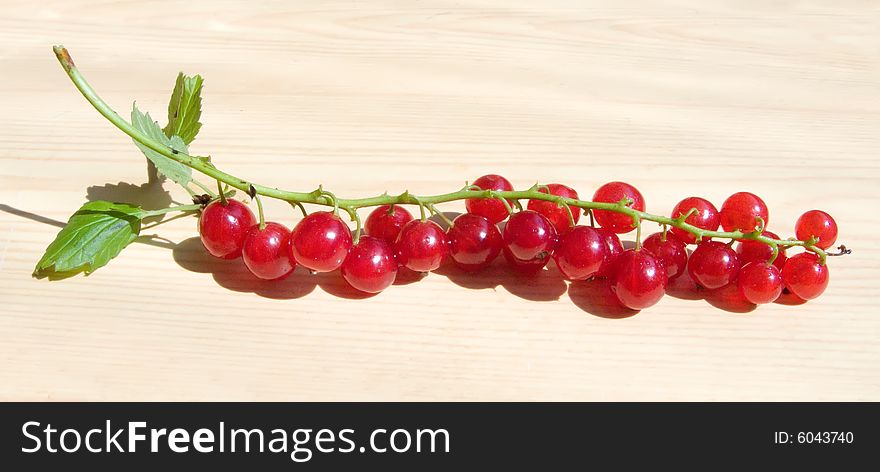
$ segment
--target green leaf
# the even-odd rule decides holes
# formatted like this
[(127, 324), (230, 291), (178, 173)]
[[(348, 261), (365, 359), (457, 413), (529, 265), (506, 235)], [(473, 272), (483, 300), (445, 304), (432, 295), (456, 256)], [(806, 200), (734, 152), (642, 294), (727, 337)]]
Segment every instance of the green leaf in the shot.
[(201, 109), (201, 93), (203, 81), (202, 77), (198, 75), (192, 77), (184, 75), (181, 71), (178, 75), (168, 108), (168, 124), (163, 130), (166, 136), (170, 138), (175, 135), (180, 136), (185, 144), (189, 145), (194, 139), (201, 127), (200, 119)]
[(105, 265), (128, 245), (137, 238), (145, 212), (140, 208), (126, 204), (103, 201), (93, 201), (87, 203), (71, 216), (67, 224), (58, 234), (36, 266), (33, 276), (39, 278), (61, 279), (83, 272), (87, 275)]
[[(188, 154), (187, 147), (182, 138), (176, 135), (168, 138), (156, 122), (150, 117), (149, 113), (142, 113), (135, 104), (132, 111), (131, 118), (133, 126), (153, 140), (181, 153)], [(185, 186), (192, 181), (192, 170), (187, 166), (171, 159), (135, 141), (135, 143), (154, 165), (160, 174), (166, 176), (178, 184)]]

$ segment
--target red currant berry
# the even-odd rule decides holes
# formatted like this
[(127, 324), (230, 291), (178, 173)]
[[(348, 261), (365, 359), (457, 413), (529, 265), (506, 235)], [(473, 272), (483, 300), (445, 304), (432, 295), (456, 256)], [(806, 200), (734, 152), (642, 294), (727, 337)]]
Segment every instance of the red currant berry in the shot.
[(503, 246), (503, 239), (497, 226), (484, 217), (468, 213), (456, 217), (451, 228), (446, 232), (449, 243), (450, 256), (457, 266), (466, 271), (476, 271), (485, 268), (499, 255)]
[(318, 272), (330, 272), (340, 267), (345, 259), (352, 245), (351, 231), (345, 222), (335, 214), (321, 211), (312, 213), (299, 222), (292, 232), (290, 249), (292, 258), (299, 264), (308, 269)]
[(260, 225), (256, 224), (251, 227), (246, 236), (243, 244), (242, 253), (243, 261), (251, 273), (260, 279), (269, 280), (274, 280), (282, 278), (289, 274), (294, 268), (295, 264), (289, 256), (290, 232), (285, 226), (274, 222), (267, 222), (264, 228), (260, 230)]
[(685, 271), (688, 260), (686, 245), (674, 235), (669, 233), (665, 235), (662, 233), (656, 233), (646, 238), (642, 244), (643, 249), (649, 252), (664, 265), (667, 271), (668, 278), (671, 280), (677, 278)]
[[(630, 207), (641, 212), (645, 210), (645, 202), (643, 197), (639, 191), (634, 187), (626, 183), (620, 182), (611, 182), (605, 184), (596, 190), (592, 200), (598, 202), (617, 203), (624, 199), (629, 199), (633, 202)], [(630, 216), (609, 210), (593, 210), (594, 216), (597, 223), (601, 226), (620, 234), (629, 232), (634, 229), (632, 218)]]
[[(692, 225), (705, 230), (714, 231), (718, 229), (720, 222), (720, 213), (712, 203), (705, 199), (698, 197), (688, 197), (679, 202), (672, 211), (671, 217), (674, 218), (687, 214), (690, 210), (695, 208), (697, 211), (684, 220), (685, 222)], [(681, 241), (687, 244), (696, 244), (696, 238), (694, 234), (679, 228), (674, 227), (670, 229)]]
[(240, 256), (246, 235), (256, 221), (254, 214), (245, 204), (236, 200), (229, 200), (224, 204), (218, 200), (207, 205), (201, 213), (199, 220), (199, 230), (201, 241), (210, 254), (225, 259), (234, 259)]
[[(494, 198), (477, 198), (465, 200), (466, 212), (485, 217), (494, 224), (502, 221), (507, 218), (509, 214), (507, 209), (503, 202)], [(482, 176), (473, 182), (473, 185), (485, 190), (508, 191), (513, 191), (513, 186), (509, 181), (500, 175), (490, 174)], [(508, 203), (512, 204), (509, 200)]]
[(689, 274), (694, 282), (708, 289), (714, 289), (722, 287), (733, 281), (736, 277), (740, 268), (736, 252), (726, 244), (716, 241), (705, 241), (700, 243), (691, 255), (687, 266)]
[[(736, 250), (741, 267), (752, 262), (768, 262), (772, 256), (773, 251), (770, 245), (755, 240), (743, 239), (738, 242)], [(777, 257), (774, 261), (773, 265), (777, 267), (781, 271), (786, 260), (785, 249), (780, 247)], [(769, 238), (778, 240), (779, 238), (776, 234), (769, 231), (764, 231), (763, 235)]]
[(754, 194), (747, 192), (738, 192), (727, 198), (722, 205), (720, 213), (720, 222), (725, 232), (739, 230), (743, 232), (753, 232), (758, 224), (757, 217), (762, 217), (765, 226), (769, 224), (769, 215), (767, 207), (763, 200)]
[(362, 236), (357, 244), (352, 247), (341, 267), (342, 276), (353, 288), (368, 293), (378, 293), (390, 286), (396, 278), (398, 267), (392, 247), (382, 239), (370, 236)]
[(510, 217), (504, 228), (503, 237), (505, 245), (516, 259), (527, 261), (537, 258), (545, 259), (549, 257), (556, 243), (557, 235), (552, 223), (545, 217), (539, 213), (529, 210), (525, 210), (516, 213)]
[(614, 264), (621, 253), (623, 253), (624, 249), (620, 240), (616, 233), (606, 228), (596, 228), (596, 230), (603, 238), (605, 242), (605, 255), (602, 263), (595, 276), (609, 278), (614, 274)]
[(564, 277), (569, 280), (584, 280), (595, 275), (603, 263), (606, 252), (606, 243), (604, 238), (593, 228), (585, 226), (576, 226), (566, 234), (561, 236), (555, 248), (552, 256), (557, 266)]
[(521, 274), (530, 275), (535, 274), (538, 272), (549, 262), (550, 258), (547, 254), (543, 253), (539, 255), (539, 256), (529, 260), (522, 260), (515, 257), (507, 246), (503, 246), (503, 250), (504, 258), (513, 269)]
[[(527, 205), (527, 209), (535, 211), (543, 215), (550, 220), (558, 234), (563, 235), (572, 229), (567, 210), (563, 207), (559, 207), (555, 202), (540, 200), (530, 200)], [(538, 189), (542, 193), (547, 193), (548, 188), (551, 195), (574, 199), (578, 199), (578, 195), (576, 191), (566, 185), (551, 183), (545, 188)], [(574, 223), (576, 224), (580, 217), (580, 209), (576, 207), (570, 208)]]
[(797, 296), (804, 300), (810, 300), (816, 298), (824, 292), (829, 280), (829, 272), (827, 266), (820, 264), (818, 256), (810, 252), (808, 253), (801, 253), (788, 258), (782, 270), (782, 278), (786, 288)]
[(815, 245), (822, 249), (826, 249), (832, 246), (837, 239), (838, 229), (835, 220), (828, 213), (818, 210), (811, 210), (806, 212), (798, 218), (795, 227), (795, 232), (798, 239), (805, 241), (813, 237), (818, 239)]
[(382, 205), (373, 210), (367, 218), (364, 225), (365, 234), (385, 240), (388, 244), (393, 244), (403, 226), (414, 218), (411, 213), (401, 205)]
[(440, 226), (432, 221), (412, 220), (402, 228), (394, 246), (395, 251), (399, 263), (409, 269), (418, 272), (427, 272), (437, 269), (448, 252), (448, 243), (446, 235)]
[(611, 289), (621, 303), (628, 308), (635, 310), (641, 310), (657, 303), (665, 293), (668, 282), (665, 266), (647, 251), (630, 249), (623, 252), (616, 261), (616, 271), (611, 283)]
[(737, 280), (738, 289), (745, 299), (754, 304), (764, 304), (773, 302), (781, 295), (783, 286), (780, 271), (773, 265), (769, 265), (764, 262), (751, 262), (744, 265), (740, 270)]

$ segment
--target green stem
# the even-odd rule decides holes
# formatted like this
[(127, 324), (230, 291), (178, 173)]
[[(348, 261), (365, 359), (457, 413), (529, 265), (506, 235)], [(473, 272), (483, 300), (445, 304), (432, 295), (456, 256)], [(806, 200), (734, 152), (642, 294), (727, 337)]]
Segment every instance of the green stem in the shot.
[(221, 202), (224, 206), (227, 204), (227, 200), (221, 184), (221, 180), (217, 180), (217, 188), (219, 195), (220, 200)]
[(290, 201), (291, 206), (298, 208), (301, 212), (303, 217), (304, 218), (308, 216), (308, 213), (303, 205), (299, 202), (294, 201)]
[(255, 194), (254, 199), (256, 202), (258, 209), (258, 222), (260, 231), (265, 230), (266, 226), (263, 208), (261, 200), (259, 196)]
[(178, 219), (190, 216), (192, 215), (193, 211), (188, 211), (176, 215), (169, 218), (165, 218), (161, 220), (148, 225), (143, 226), (140, 231), (144, 231), (152, 229), (156, 227), (175, 220)]
[(636, 229), (635, 251), (641, 250), (641, 233), (642, 229), (641, 224), (641, 218), (634, 218), (634, 225)]
[(356, 228), (353, 239), (353, 244), (358, 244), (361, 236), (363, 227), (362, 222), (358, 213), (356, 209), (351, 209), (353, 210), (348, 211), (350, 217), (352, 221), (356, 222)]
[(258, 195), (283, 200), (293, 204), (304, 203), (334, 207), (350, 213), (360, 208), (395, 204), (418, 205), (424, 218), (424, 206), (473, 198), (501, 198), (510, 200), (518, 205), (520, 199), (549, 201), (587, 210), (607, 210), (627, 215), (635, 221), (650, 221), (682, 229), (701, 238), (747, 239), (781, 247), (800, 246), (817, 254), (823, 262), (826, 254), (811, 241), (770, 239), (759, 232), (725, 231), (708, 231), (686, 223), (684, 218), (674, 218), (646, 213), (630, 208), (622, 202), (609, 203), (563, 198), (540, 191), (537, 185), (527, 190), (511, 191), (480, 190), (469, 187), (450, 193), (428, 196), (417, 196), (407, 192), (395, 196), (386, 194), (358, 199), (334, 198), (328, 191), (302, 192), (288, 191), (249, 182), (222, 171), (200, 158), (174, 151), (169, 147), (152, 139), (139, 131), (114, 111), (91, 87), (74, 64), (67, 50), (61, 46), (55, 46), (54, 51), (60, 63), (76, 87), (93, 107), (112, 124), (139, 143), (162, 155), (187, 166), (213, 179), (250, 194), (252, 189)]
[(774, 244), (771, 244), (772, 250), (772, 254), (770, 258), (767, 262), (767, 266), (769, 266), (773, 264), (777, 258), (779, 254), (779, 249), (778, 245)]
[(199, 204), (192, 204), (190, 205), (183, 205), (160, 209), (144, 211), (144, 218), (148, 218), (174, 212), (190, 212), (197, 211), (203, 207)]
[[(497, 194), (493, 192), (493, 196), (499, 200), (503, 204), (509, 215), (513, 215), (513, 209), (511, 205), (508, 201), (507, 199), (501, 197), (496, 195)], [(479, 187), (476, 187), (476, 191), (480, 191)]]
[(432, 213), (436, 215), (446, 224), (448, 228), (452, 228), (454, 225), (453, 221), (444, 215), (441, 211), (437, 210), (433, 204), (427, 204), (428, 207)]

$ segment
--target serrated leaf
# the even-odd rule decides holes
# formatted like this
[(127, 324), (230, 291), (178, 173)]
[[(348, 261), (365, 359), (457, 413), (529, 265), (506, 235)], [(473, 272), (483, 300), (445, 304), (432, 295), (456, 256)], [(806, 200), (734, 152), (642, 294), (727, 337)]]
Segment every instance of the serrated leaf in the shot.
[[(188, 154), (187, 147), (182, 138), (176, 135), (168, 138), (156, 122), (150, 117), (149, 113), (142, 113), (134, 104), (131, 116), (132, 125), (153, 140), (181, 153)], [(187, 166), (171, 159), (135, 141), (135, 143), (149, 160), (155, 165), (158, 172), (184, 187), (192, 180), (192, 170)]]
[(142, 220), (145, 214), (143, 210), (136, 206), (99, 200), (86, 203), (72, 215), (67, 224), (58, 234), (36, 266), (33, 276), (39, 278), (49, 277), (50, 279), (65, 278), (83, 272), (87, 275), (106, 264), (139, 236)]
[(199, 132), (201, 125), (199, 121), (201, 112), (201, 93), (203, 81), (201, 75), (191, 76), (185, 76), (182, 72), (178, 75), (168, 108), (168, 123), (163, 131), (167, 137), (180, 136), (188, 146)]

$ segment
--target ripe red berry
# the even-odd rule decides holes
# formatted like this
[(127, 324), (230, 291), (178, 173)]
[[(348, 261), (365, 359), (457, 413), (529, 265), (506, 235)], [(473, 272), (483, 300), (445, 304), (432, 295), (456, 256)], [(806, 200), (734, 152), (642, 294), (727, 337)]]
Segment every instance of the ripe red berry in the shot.
[(295, 264), (291, 259), (289, 253), (290, 238), (291, 232), (283, 225), (273, 222), (266, 222), (265, 228), (261, 229), (259, 224), (254, 224), (248, 232), (243, 243), (242, 254), (243, 261), (251, 273), (260, 279), (269, 280), (276, 280), (286, 276), (294, 269)]
[(390, 286), (394, 281), (398, 270), (398, 265), (392, 247), (385, 240), (370, 236), (362, 236), (357, 244), (352, 247), (341, 267), (342, 276), (353, 288), (368, 293), (378, 293)]
[[(691, 209), (695, 208), (698, 210), (685, 219), (685, 222), (699, 228), (711, 231), (716, 231), (720, 223), (720, 213), (712, 203), (705, 199), (698, 197), (689, 197), (682, 200), (676, 205), (671, 214), (672, 219), (687, 214)], [(670, 230), (674, 234), (683, 242), (687, 244), (695, 244), (696, 238), (694, 234), (679, 228), (674, 227)]]
[[(494, 198), (478, 198), (465, 200), (466, 212), (485, 217), (494, 224), (502, 221), (508, 217), (509, 213), (503, 202)], [(513, 191), (513, 186), (509, 181), (500, 175), (488, 174), (476, 179), (472, 184), (484, 190)]]
[(602, 237), (605, 243), (605, 253), (603, 262), (594, 277), (609, 278), (614, 274), (614, 264), (621, 253), (623, 253), (624, 249), (620, 240), (616, 233), (609, 229), (605, 228), (596, 228), (597, 233)]
[(550, 221), (539, 213), (529, 210), (525, 210), (516, 213), (510, 217), (504, 229), (503, 238), (506, 247), (515, 258), (523, 261), (527, 261), (537, 258), (549, 258), (557, 239), (557, 234)]
[(256, 222), (253, 212), (242, 202), (235, 200), (229, 200), (224, 204), (218, 200), (209, 204), (203, 209), (199, 218), (199, 230), (201, 241), (209, 253), (217, 257), (228, 259), (234, 259), (240, 256), (246, 235), (249, 230)]
[(646, 251), (629, 249), (623, 252), (616, 261), (616, 271), (611, 282), (611, 290), (623, 305), (634, 310), (640, 310), (656, 304), (664, 295), (668, 282), (665, 267), (652, 255)]
[(827, 286), (829, 279), (829, 274), (827, 266), (819, 263), (819, 259), (817, 255), (811, 252), (796, 254), (787, 259), (782, 271), (782, 277), (785, 287), (797, 296), (804, 300), (810, 300), (815, 298), (822, 294)]
[(292, 232), (290, 249), (292, 258), (299, 264), (308, 269), (318, 272), (330, 272), (340, 267), (345, 259), (352, 245), (352, 238), (350, 229), (344, 221), (333, 213), (321, 211), (312, 213), (299, 222)]
[[(752, 262), (768, 262), (772, 256), (773, 250), (770, 246), (762, 242), (746, 239), (738, 241), (736, 251), (741, 267)], [(781, 271), (786, 260), (785, 249), (780, 246), (777, 258), (772, 263)], [(775, 233), (768, 231), (764, 231), (763, 235), (772, 239), (780, 239)]]
[(503, 246), (502, 236), (496, 225), (484, 217), (468, 213), (464, 213), (455, 218), (453, 225), (447, 232), (449, 244), (450, 255), (456, 265), (466, 271), (475, 271), (485, 268), (499, 255)]
[(740, 267), (735, 251), (725, 244), (717, 241), (705, 241), (700, 243), (691, 255), (688, 264), (688, 272), (694, 282), (708, 289), (713, 289), (722, 287), (733, 281), (736, 277)]
[(393, 244), (403, 226), (414, 218), (407, 209), (400, 205), (382, 205), (373, 210), (367, 218), (364, 224), (364, 228), (365, 234), (382, 239), (388, 243)]
[(769, 224), (769, 215), (767, 207), (763, 200), (754, 194), (747, 192), (738, 192), (727, 198), (722, 205), (720, 213), (720, 222), (725, 232), (739, 230), (743, 232), (752, 232), (758, 224), (757, 217), (762, 217), (765, 227)]
[(437, 269), (448, 252), (448, 243), (446, 235), (440, 226), (432, 221), (413, 220), (406, 224), (402, 229), (394, 245), (394, 249), (399, 263), (411, 270), (418, 272), (427, 272)]
[(664, 236), (662, 232), (651, 235), (642, 242), (642, 248), (650, 253), (663, 264), (667, 271), (668, 278), (671, 280), (676, 278), (683, 274), (686, 268), (688, 260), (686, 245), (673, 234), (668, 233)]
[(808, 240), (813, 237), (819, 238), (815, 245), (822, 249), (826, 249), (832, 246), (837, 239), (838, 229), (835, 220), (827, 213), (820, 210), (810, 210), (801, 215), (798, 219), (795, 226), (795, 230), (797, 238), (804, 241)]
[[(558, 206), (555, 202), (540, 200), (529, 200), (527, 209), (535, 211), (543, 215), (550, 220), (559, 235), (565, 234), (573, 228), (568, 215), (568, 211), (563, 207)], [(560, 184), (551, 183), (547, 185), (547, 189), (541, 187), (538, 192), (547, 193), (548, 188), (550, 194), (566, 198), (578, 199), (578, 195), (575, 190), (567, 186)], [(570, 209), (575, 224), (579, 221), (580, 215), (580, 208), (574, 207)]]
[(745, 299), (754, 304), (764, 304), (773, 302), (782, 294), (782, 278), (778, 269), (773, 265), (767, 265), (766, 262), (751, 262), (744, 265), (740, 270), (737, 280), (738, 289)]
[(569, 280), (584, 280), (593, 276), (600, 268), (604, 260), (606, 252), (606, 243), (604, 238), (593, 228), (586, 226), (576, 226), (570, 231), (560, 237), (552, 256), (557, 266), (564, 277)]
[[(641, 212), (645, 210), (645, 202), (643, 197), (639, 191), (634, 187), (626, 183), (620, 182), (611, 182), (605, 184), (596, 190), (592, 200), (599, 202), (616, 203), (624, 199), (629, 199), (633, 202), (630, 207)], [(624, 214), (608, 210), (592, 210), (597, 223), (604, 228), (608, 228), (616, 233), (627, 233), (634, 229), (632, 217)]]

